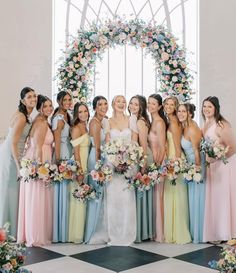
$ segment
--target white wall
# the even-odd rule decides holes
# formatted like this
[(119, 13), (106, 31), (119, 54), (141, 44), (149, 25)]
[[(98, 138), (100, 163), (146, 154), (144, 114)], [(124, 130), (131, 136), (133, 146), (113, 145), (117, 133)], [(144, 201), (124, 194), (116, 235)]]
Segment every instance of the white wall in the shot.
[(236, 22), (235, 18), (236, 4), (236, 0), (229, 0), (225, 1), (219, 0), (200, 0), (200, 101), (202, 101), (205, 97), (214, 95), (219, 97), (221, 106), (221, 110), (223, 114), (232, 124), (235, 131), (236, 131), (236, 89), (235, 85), (236, 75)]
[(0, 137), (6, 135), (10, 117), (14, 112), (17, 107), (19, 100), (19, 93), (24, 86), (29, 86), (35, 89), (39, 93), (51, 96), (51, 80), (52, 76), (51, 72), (52, 40), (52, 0), (19, 0), (8, 0), (6, 1), (1, 1), (0, 14), (0, 95), (1, 93), (0, 102)]
[[(52, 38), (52, 0), (25, 0), (17, 1), (9, 0), (2, 3), (0, 10), (0, 85), (1, 94), (0, 121), (0, 138), (6, 134), (10, 117), (15, 110), (19, 100), (19, 93), (22, 87), (27, 86), (31, 86), (39, 93), (51, 96)], [(224, 1), (220, 0), (200, 0), (200, 6), (200, 92), (200, 103), (206, 96), (215, 95), (220, 98), (222, 112), (232, 123), (236, 129), (236, 108), (234, 100), (236, 99), (235, 80), (236, 68), (236, 41), (235, 20), (236, 0), (230, 0)]]

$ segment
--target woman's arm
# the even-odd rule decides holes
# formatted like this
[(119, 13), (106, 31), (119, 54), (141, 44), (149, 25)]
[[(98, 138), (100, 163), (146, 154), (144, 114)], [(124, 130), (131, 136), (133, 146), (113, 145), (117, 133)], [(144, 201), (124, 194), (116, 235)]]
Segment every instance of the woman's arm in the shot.
[(96, 120), (92, 119), (89, 125), (89, 130), (90, 136), (92, 136), (94, 141), (95, 149), (95, 159), (97, 162), (100, 158), (101, 152), (100, 148), (101, 142), (100, 135), (101, 131), (101, 127), (99, 123)]
[(64, 121), (62, 120), (58, 120), (57, 124), (57, 128), (53, 131), (55, 144), (55, 157), (56, 161), (59, 161), (61, 156), (60, 157), (61, 150), (60, 152), (61, 140), (61, 133), (64, 127)]
[(158, 145), (157, 158), (155, 159), (157, 164), (161, 165), (165, 157), (166, 151), (166, 126), (164, 122), (160, 121), (157, 121), (155, 125), (155, 131), (157, 132), (158, 140), (157, 138)]
[[(78, 162), (79, 162), (80, 166), (83, 166), (81, 165), (80, 150), (80, 145), (77, 145), (73, 147), (73, 151), (75, 160)], [(79, 127), (77, 126), (76, 126), (72, 127), (71, 135), (73, 141), (74, 140), (80, 137), (81, 135), (81, 131)]]
[(190, 141), (192, 145), (193, 151), (194, 151), (195, 163), (198, 167), (199, 166), (201, 165), (200, 148), (200, 142), (202, 137), (201, 130), (199, 128), (195, 127), (196, 128), (192, 127), (194, 128), (189, 128), (189, 135)]
[(181, 156), (181, 141), (182, 131), (180, 126), (177, 121), (172, 121), (170, 125), (170, 129), (172, 133), (173, 140), (175, 149), (175, 156), (178, 158), (182, 157)]
[(226, 155), (228, 157), (232, 156), (236, 151), (236, 141), (235, 136), (231, 127), (229, 123), (224, 122), (223, 127), (217, 128), (218, 135), (220, 142), (224, 144), (224, 145), (229, 147), (229, 149)]
[(38, 120), (37, 120), (34, 125), (35, 129), (34, 130), (35, 148), (36, 149), (35, 154), (35, 159), (40, 161), (41, 163), (42, 161), (42, 147), (45, 140), (46, 134), (48, 129), (48, 125), (46, 121)]
[(147, 156), (148, 140), (148, 128), (144, 120), (139, 120), (137, 121), (138, 137), (139, 145), (143, 148), (144, 158), (144, 169), (147, 165)]
[(18, 145), (17, 147), (20, 138), (21, 136), (26, 123), (26, 119), (24, 115), (20, 113), (16, 116), (15, 121), (13, 127), (13, 133), (11, 147), (12, 155), (16, 164), (17, 169), (19, 172), (20, 167), (19, 160)]

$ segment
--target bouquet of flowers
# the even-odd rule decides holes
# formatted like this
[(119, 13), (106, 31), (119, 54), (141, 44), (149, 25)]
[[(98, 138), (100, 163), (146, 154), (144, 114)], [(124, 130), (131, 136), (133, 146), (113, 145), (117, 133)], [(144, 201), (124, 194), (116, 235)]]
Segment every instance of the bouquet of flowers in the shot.
[(202, 180), (201, 167), (199, 166), (194, 165), (196, 164), (191, 164), (187, 163), (183, 171), (182, 172), (186, 182), (191, 182), (193, 181), (197, 183), (201, 183), (204, 181)]
[(172, 185), (176, 185), (176, 179), (177, 179), (179, 174), (183, 172), (184, 166), (186, 165), (186, 161), (184, 159), (180, 158), (172, 158), (174, 159), (169, 159), (165, 160), (165, 166), (167, 169), (167, 177)]
[(138, 165), (142, 167), (144, 165), (144, 161), (143, 150), (136, 142), (131, 142), (121, 138), (114, 140), (106, 144), (102, 148), (104, 157), (106, 158), (108, 162), (112, 164), (114, 168), (114, 171), (120, 174), (124, 174), (127, 178), (132, 176), (132, 170), (134, 170)]
[(96, 181), (99, 185), (103, 185), (108, 182), (110, 182), (112, 178), (112, 174), (113, 172), (111, 167), (107, 164), (103, 164), (101, 160), (98, 160), (95, 165), (95, 170), (92, 170), (90, 173), (90, 174), (92, 177), (92, 179)]
[(96, 192), (90, 185), (86, 184), (80, 184), (76, 190), (72, 193), (73, 197), (77, 199), (77, 200), (81, 202), (85, 202), (89, 200), (97, 198), (96, 197)]
[(218, 141), (207, 138), (206, 139), (202, 139), (200, 144), (200, 148), (202, 152), (210, 157), (218, 160), (222, 160), (224, 164), (228, 163), (226, 155), (229, 149), (229, 147), (218, 143)]
[(80, 176), (83, 176), (83, 172), (78, 162), (72, 159), (68, 159), (70, 160), (60, 160), (58, 166), (58, 171), (57, 175), (54, 176), (54, 182), (60, 182), (64, 180), (78, 180)]
[(221, 259), (217, 261), (214, 260), (209, 262), (209, 264), (212, 268), (217, 270), (221, 273), (236, 273), (236, 245), (232, 246), (228, 246), (224, 247), (220, 255), (221, 257)]
[(8, 232), (9, 224), (5, 224), (4, 228), (0, 228), (0, 272), (9, 273), (17, 272), (18, 273), (29, 273), (30, 271), (26, 269), (20, 268), (24, 263), (25, 259), (26, 249), (24, 245), (20, 244), (14, 243), (14, 238), (8, 235)]
[(165, 177), (167, 174), (167, 170), (166, 166), (158, 165), (156, 163), (152, 163), (152, 164), (148, 166), (147, 170), (148, 176), (149, 176), (151, 180), (151, 184), (153, 185), (157, 184), (161, 182), (163, 177)]

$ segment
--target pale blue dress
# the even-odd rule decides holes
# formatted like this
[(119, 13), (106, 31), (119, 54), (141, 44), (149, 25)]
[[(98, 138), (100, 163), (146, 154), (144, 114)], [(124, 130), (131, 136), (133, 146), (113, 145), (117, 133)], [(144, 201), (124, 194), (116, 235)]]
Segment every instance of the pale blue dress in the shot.
[[(203, 241), (203, 225), (204, 217), (205, 195), (205, 183), (197, 183), (193, 181), (188, 183), (188, 195), (189, 203), (190, 225), (190, 231), (193, 242), (194, 243), (198, 243)], [(195, 159), (194, 152), (191, 142), (187, 140), (182, 136), (181, 143), (181, 145), (183, 149), (187, 159), (189, 163), (195, 163)], [(201, 155), (202, 169), (202, 174), (203, 180), (204, 182), (205, 172), (204, 156), (202, 155)]]
[[(104, 200), (103, 202), (104, 194), (104, 187), (100, 185), (89, 176), (88, 180), (88, 184), (94, 187), (99, 197), (98, 199), (93, 200), (89, 200), (87, 204), (86, 223), (84, 239), (84, 243), (105, 243), (106, 239), (106, 226), (105, 228), (106, 223), (104, 223), (105, 219), (104, 214)], [(95, 169), (96, 159), (96, 154), (94, 141), (93, 137), (90, 137), (91, 143), (91, 148), (89, 153), (88, 162), (88, 173)], [(103, 123), (103, 128), (100, 133), (100, 141), (101, 145), (105, 144), (105, 136), (108, 124), (108, 120), (104, 118)], [(96, 233), (96, 236), (93, 235)], [(93, 240), (90, 239), (93, 237)]]
[[(0, 147), (0, 191), (1, 195), (0, 200), (0, 229), (6, 222), (10, 222), (10, 234), (16, 237), (17, 229), (18, 202), (19, 192), (19, 184), (17, 181), (17, 170), (15, 162), (13, 158), (11, 149), (13, 133), (13, 128), (9, 128), (8, 134), (5, 140)], [(18, 149), (19, 161), (22, 157), (26, 140), (32, 125), (31, 123), (26, 123), (17, 145)]]
[[(61, 182), (54, 185), (54, 191), (53, 214), (53, 242), (67, 242), (68, 240), (69, 213), (69, 201), (71, 197), (69, 190), (69, 180), (65, 180)], [(52, 129), (53, 131), (57, 129), (57, 125), (59, 120), (64, 121), (64, 127), (61, 133), (60, 159), (64, 160), (72, 158), (72, 147), (70, 143), (69, 133), (70, 131), (70, 127), (68, 123), (64, 119), (64, 115), (58, 114), (53, 117), (52, 124)]]

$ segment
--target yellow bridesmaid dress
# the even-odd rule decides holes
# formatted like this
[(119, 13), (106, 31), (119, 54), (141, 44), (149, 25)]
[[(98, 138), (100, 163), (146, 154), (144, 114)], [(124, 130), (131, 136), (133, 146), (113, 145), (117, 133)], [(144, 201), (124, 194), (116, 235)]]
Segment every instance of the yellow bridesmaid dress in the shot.
[[(69, 242), (79, 243), (83, 242), (85, 224), (86, 214), (86, 203), (79, 202), (79, 201), (72, 197), (70, 198), (69, 211), (69, 232), (68, 236)], [(89, 150), (90, 143), (90, 139), (88, 134), (87, 133), (74, 140), (70, 140), (73, 147), (75, 147), (79, 145), (80, 149), (80, 156), (82, 168), (85, 174), (87, 171), (87, 162)], [(75, 183), (70, 183), (70, 194), (71, 196), (73, 192), (77, 187), (77, 182), (73, 182)]]
[[(189, 229), (189, 212), (188, 205), (187, 186), (185, 183), (182, 175), (180, 175), (176, 181), (176, 186), (172, 185), (168, 179), (165, 180), (164, 187), (164, 232), (165, 242), (170, 243), (184, 244), (191, 242), (191, 237)], [(175, 158), (175, 148), (172, 133), (169, 131), (167, 131), (168, 159)]]

